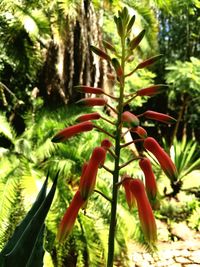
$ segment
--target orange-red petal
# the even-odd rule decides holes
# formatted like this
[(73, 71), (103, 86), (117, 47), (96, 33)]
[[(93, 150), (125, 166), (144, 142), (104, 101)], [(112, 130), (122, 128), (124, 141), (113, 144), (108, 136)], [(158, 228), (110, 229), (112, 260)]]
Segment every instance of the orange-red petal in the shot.
[(177, 175), (178, 175), (176, 167), (170, 157), (159, 144), (153, 137), (147, 137), (144, 141), (144, 147), (154, 155), (157, 159), (160, 164), (161, 167), (165, 173), (170, 179), (175, 180), (177, 179)]
[(157, 241), (157, 229), (155, 220), (152, 209), (147, 196), (144, 185), (141, 180), (137, 179), (132, 179), (130, 183), (130, 186), (131, 190), (135, 197), (137, 202), (138, 211), (142, 229), (143, 230), (144, 236), (147, 242), (153, 244)]
[(56, 143), (65, 141), (66, 140), (73, 136), (82, 132), (84, 132), (89, 131), (93, 129), (93, 125), (92, 122), (88, 121), (85, 121), (72, 126), (70, 126), (64, 129), (59, 132), (53, 137), (51, 141)]
[(82, 206), (84, 205), (85, 201), (81, 196), (80, 191), (77, 191), (72, 200), (61, 221), (58, 229), (57, 236), (58, 241), (62, 242), (67, 238), (71, 231), (73, 227), (79, 211)]

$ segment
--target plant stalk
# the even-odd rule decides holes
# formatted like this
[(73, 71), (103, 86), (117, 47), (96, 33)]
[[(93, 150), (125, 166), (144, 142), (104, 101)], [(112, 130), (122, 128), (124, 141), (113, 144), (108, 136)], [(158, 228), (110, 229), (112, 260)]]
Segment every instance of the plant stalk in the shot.
[(123, 71), (123, 75), (120, 79), (120, 94), (118, 106), (118, 117), (116, 127), (115, 148), (115, 156), (116, 154), (113, 176), (113, 183), (112, 196), (111, 213), (110, 224), (109, 233), (108, 248), (108, 252), (107, 267), (113, 267), (114, 257), (114, 252), (116, 224), (117, 207), (118, 189), (117, 183), (119, 182), (119, 165), (120, 153), (121, 145), (120, 147), (121, 134), (122, 130), (121, 117), (123, 110), (124, 87), (125, 83), (124, 82), (125, 58), (125, 38), (121, 36), (121, 45), (122, 49), (121, 66)]

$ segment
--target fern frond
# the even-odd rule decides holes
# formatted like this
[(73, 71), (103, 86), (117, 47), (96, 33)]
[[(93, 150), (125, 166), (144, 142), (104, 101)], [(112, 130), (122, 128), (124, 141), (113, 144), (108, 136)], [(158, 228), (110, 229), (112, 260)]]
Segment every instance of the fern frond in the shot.
[(14, 130), (10, 124), (7, 120), (4, 114), (1, 113), (0, 116), (0, 134), (4, 135), (7, 138), (13, 143), (15, 142), (16, 135)]
[(23, 202), (22, 191), (21, 185), (19, 180), (17, 178), (16, 180), (12, 179), (8, 179), (6, 183), (0, 183), (1, 198), (0, 201), (0, 240), (4, 241), (0, 244), (2, 247), (4, 244), (10, 237), (13, 234), (14, 230), (24, 214)]

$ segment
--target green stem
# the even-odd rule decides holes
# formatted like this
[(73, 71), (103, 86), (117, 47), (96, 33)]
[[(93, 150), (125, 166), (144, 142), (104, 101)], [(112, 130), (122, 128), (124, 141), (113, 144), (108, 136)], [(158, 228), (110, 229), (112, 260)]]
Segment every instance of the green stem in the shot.
[[(121, 120), (121, 115), (123, 111), (124, 86), (124, 75), (120, 78), (120, 94), (118, 106), (118, 117), (116, 127), (115, 148), (115, 154), (116, 156), (115, 161), (115, 165), (113, 175), (113, 185), (112, 194), (111, 213), (110, 224), (109, 233), (108, 248), (108, 252), (107, 267), (113, 267), (114, 257), (114, 248), (115, 238), (116, 222), (117, 208), (118, 188), (117, 184), (119, 181), (119, 169), (120, 149), (121, 149), (120, 142), (122, 129)], [(121, 61), (121, 66), (124, 74), (125, 67), (125, 39), (123, 36), (121, 39), (122, 54)]]

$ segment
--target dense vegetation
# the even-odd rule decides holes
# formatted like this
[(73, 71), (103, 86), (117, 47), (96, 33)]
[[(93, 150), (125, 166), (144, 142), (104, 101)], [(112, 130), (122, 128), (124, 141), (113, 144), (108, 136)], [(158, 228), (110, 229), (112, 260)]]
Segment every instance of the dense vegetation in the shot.
[[(156, 213), (157, 217), (165, 221), (169, 219), (179, 221), (181, 215), (194, 230), (199, 230), (199, 216), (200, 204), (198, 191), (200, 184), (194, 179), (193, 170), (200, 170), (199, 149), (200, 142), (199, 135), (200, 100), (199, 95), (200, 78), (199, 39), (200, 26), (199, 22), (200, 6), (198, 0), (138, 1), (128, 1), (108, 0), (100, 1), (78, 0), (74, 1), (48, 0), (37, 1), (23, 0), (2, 0), (0, 4), (0, 174), (0, 247), (2, 248), (32, 204), (48, 172), (52, 180), (59, 170), (59, 178), (56, 195), (46, 222), (45, 239), (45, 266), (104, 266), (107, 248), (108, 219), (109, 203), (96, 191), (92, 197), (94, 201), (88, 204), (86, 215), (80, 215), (72, 233), (64, 246), (58, 246), (54, 242), (58, 223), (76, 190), (84, 161), (88, 159), (94, 145), (99, 143), (105, 135), (96, 131), (78, 136), (64, 144), (52, 144), (50, 140), (56, 131), (72, 124), (78, 115), (86, 111), (76, 105), (76, 101), (88, 95), (73, 90), (73, 86), (83, 84), (104, 88), (107, 93), (114, 94), (114, 82), (107, 78), (107, 74), (113, 74), (112, 65), (94, 56), (89, 49), (91, 44), (103, 48), (102, 40), (115, 41), (116, 31), (110, 18), (125, 4), (131, 14), (136, 14), (135, 31), (131, 35), (136, 36), (142, 29), (146, 30), (145, 37), (136, 50), (136, 61), (152, 56), (156, 53), (164, 54), (159, 63), (132, 76), (128, 83), (128, 90), (130, 94), (141, 88), (154, 83), (166, 83), (170, 86), (166, 93), (150, 98), (143, 98), (126, 107), (137, 115), (149, 109), (173, 115), (178, 120), (174, 126), (161, 125), (152, 121), (144, 125), (150, 135), (155, 136), (171, 155), (178, 170), (178, 177), (176, 181), (171, 181), (163, 175), (155, 163), (154, 170), (157, 176), (161, 200), (161, 207)], [(127, 266), (128, 258), (127, 241), (134, 237), (139, 241), (143, 241), (137, 222), (137, 216), (129, 216), (124, 195), (120, 193), (119, 198), (117, 240), (116, 249), (117, 261), (120, 266)], [(97, 189), (109, 196), (109, 184), (105, 170), (101, 169)], [(133, 162), (129, 168), (130, 174), (136, 173), (142, 177), (137, 165)], [(132, 151), (128, 148), (122, 155), (123, 162), (129, 160)], [(173, 205), (167, 201), (170, 197), (181, 200), (181, 205)], [(109, 119), (110, 115), (107, 111), (97, 110), (105, 117)], [(110, 133), (109, 124), (103, 123), (103, 127)], [(142, 149), (138, 144), (134, 153)], [(188, 184), (188, 176), (192, 182)]]

